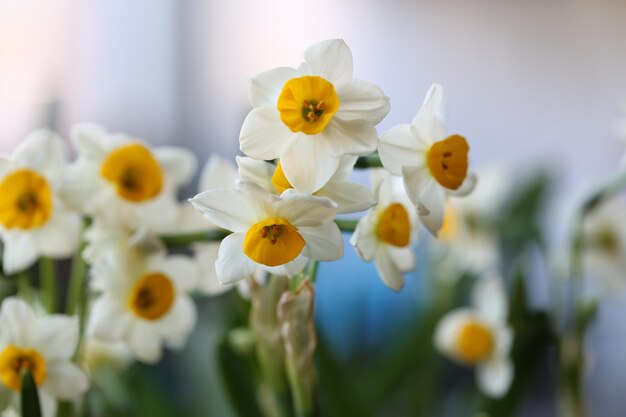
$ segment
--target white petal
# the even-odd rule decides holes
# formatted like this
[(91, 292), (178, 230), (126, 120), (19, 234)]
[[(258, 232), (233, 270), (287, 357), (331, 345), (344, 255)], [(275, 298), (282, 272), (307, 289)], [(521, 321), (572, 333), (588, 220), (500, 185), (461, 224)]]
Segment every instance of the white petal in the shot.
[(426, 167), (404, 167), (402, 171), (406, 191), (413, 204), (417, 207), (419, 216), (421, 221), (435, 237), (442, 227), (444, 214), (445, 198), (445, 192), (431, 176)]
[(179, 147), (167, 146), (154, 149), (154, 153), (160, 165), (163, 170), (168, 183), (176, 187), (183, 185), (189, 182), (195, 173), (197, 168), (197, 161), (195, 156), (191, 151)]
[(274, 193), (278, 192), (272, 183), (272, 177), (276, 169), (276, 165), (265, 161), (256, 160), (251, 158), (237, 156), (236, 159), (238, 167), (238, 175), (242, 180), (252, 182), (256, 184), (268, 192)]
[(389, 288), (399, 292), (404, 285), (404, 276), (402, 271), (398, 268), (388, 249), (388, 245), (384, 245), (379, 247), (375, 254), (375, 265), (381, 279)]
[(413, 249), (410, 245), (405, 247), (396, 247), (392, 245), (387, 245), (387, 250), (394, 264), (399, 270), (403, 272), (407, 272), (415, 269), (416, 265), (416, 261), (415, 254)]
[(134, 356), (140, 361), (144, 363), (151, 364), (157, 363), (161, 358), (162, 353), (161, 338), (155, 325), (140, 319), (137, 319), (132, 322), (126, 335), (127, 340), (130, 349)]
[(46, 369), (47, 375), (46, 380), (40, 389), (59, 399), (64, 400), (71, 400), (84, 393), (89, 388), (89, 383), (86, 375), (77, 365), (68, 361), (53, 361), (47, 363)]
[(186, 296), (179, 296), (167, 315), (163, 318), (159, 324), (161, 335), (166, 341), (180, 341), (184, 342), (188, 337), (195, 325), (197, 318), (196, 308), (190, 297)]
[(366, 210), (374, 206), (376, 202), (368, 187), (361, 184), (345, 181), (339, 182), (330, 182), (315, 194), (318, 196), (327, 197), (337, 204), (337, 213), (340, 214), (354, 213)]
[(329, 123), (324, 131), (319, 134), (320, 140), (324, 140), (329, 153), (334, 156), (339, 157), (345, 155), (352, 155), (363, 156), (368, 155), (375, 151), (377, 145), (378, 137), (376, 129), (373, 123), (365, 120), (343, 120), (336, 116)]
[(198, 287), (199, 283), (199, 272), (197, 264), (189, 257), (182, 255), (173, 255), (169, 256), (157, 255), (150, 258), (148, 267), (150, 271), (158, 271), (163, 273), (172, 279), (175, 284), (177, 290), (185, 292), (189, 292)]
[(342, 234), (336, 223), (332, 221), (328, 221), (317, 227), (299, 227), (298, 231), (306, 241), (306, 245), (302, 253), (307, 256), (315, 260), (326, 261), (336, 260), (342, 257), (344, 251)]
[(339, 165), (336, 172), (333, 176), (330, 181), (345, 181), (349, 180), (353, 172), (355, 163), (357, 162), (358, 158), (357, 156), (349, 155), (345, 155), (340, 158)]
[(294, 259), (286, 264), (274, 267), (270, 267), (263, 265), (257, 264), (257, 268), (259, 268), (273, 275), (282, 276), (292, 277), (300, 273), (308, 263), (309, 259), (301, 254)]
[(324, 222), (334, 220), (336, 213), (336, 206), (332, 201), (324, 197), (318, 197), (307, 194), (303, 194), (299, 193), (294, 190), (286, 190), (282, 195), (282, 200), (277, 205), (276, 212), (276, 216), (288, 219), (295, 227), (316, 226)]
[(498, 326), (493, 327), (493, 331), (495, 335), (496, 345), (495, 350), (495, 354), (501, 356), (509, 356), (513, 345), (514, 335), (513, 330), (511, 326), (505, 323), (502, 323)]
[(218, 242), (210, 242), (193, 245), (194, 255), (200, 267), (201, 275), (200, 290), (210, 296), (222, 294), (232, 289), (233, 285), (223, 285), (217, 278), (215, 263), (217, 259), (220, 245)]
[(352, 54), (349, 48), (342, 39), (336, 39), (319, 42), (306, 49), (304, 53), (304, 58), (307, 64), (300, 67), (300, 71), (312, 75), (319, 75), (331, 82), (338, 92), (342, 90), (348, 86), (352, 80), (353, 68), (353, 63)]
[(413, 136), (411, 126), (407, 124), (400, 124), (383, 133), (379, 141), (378, 148), (379, 155), (382, 163), (385, 168), (394, 175), (402, 175), (402, 167), (421, 165), (426, 156), (421, 151), (418, 140)]
[(296, 140), (296, 134), (291, 131), (280, 119), (278, 110), (274, 107), (265, 106), (253, 109), (245, 119), (240, 132), (240, 148), (243, 153), (255, 159), (264, 160), (269, 160), (280, 158)]
[(107, 294), (103, 294), (95, 300), (92, 306), (89, 320), (89, 328), (95, 337), (102, 339), (111, 341), (120, 340), (124, 335), (130, 323), (130, 319), (125, 308), (124, 301), (113, 295)]
[(21, 271), (34, 264), (38, 257), (35, 243), (28, 232), (15, 232), (5, 233), (3, 237), (4, 249), (2, 261), (5, 275), (13, 274)]
[(282, 155), (281, 164), (284, 173), (291, 185), (301, 192), (308, 193), (312, 193), (324, 186), (335, 173), (339, 165), (339, 158), (328, 154), (326, 150), (327, 147), (323, 141), (327, 139), (316, 134), (315, 136), (300, 134), (294, 140), (293, 144), (286, 153)]
[(76, 213), (63, 210), (57, 210), (47, 224), (40, 229), (33, 232), (38, 251), (41, 255), (56, 258), (68, 257), (74, 253), (78, 246), (82, 224), (82, 218)]
[(354, 232), (350, 239), (350, 243), (355, 249), (359, 257), (366, 261), (371, 261), (374, 257), (379, 243), (374, 224), (371, 217), (371, 213), (370, 213), (360, 219)]
[(17, 166), (31, 169), (43, 174), (50, 183), (55, 187), (58, 185), (62, 178), (62, 172), (66, 159), (66, 150), (63, 141), (58, 135), (47, 129), (40, 129), (30, 134), (26, 138), (16, 149), (13, 154), (13, 159)]
[(472, 193), (475, 188), (477, 184), (478, 179), (476, 174), (472, 172), (469, 172), (463, 182), (459, 188), (455, 190), (447, 190), (447, 193), (454, 196), (461, 197), (466, 196)]
[(46, 360), (71, 359), (77, 348), (79, 337), (79, 324), (78, 317), (57, 314), (40, 318), (38, 322), (38, 331), (35, 347), (42, 353)]
[(441, 86), (437, 84), (433, 84), (427, 93), (422, 107), (413, 120), (412, 124), (416, 131), (418, 137), (427, 142), (431, 142), (443, 139), (444, 133), (444, 112), (445, 114), (443, 95), (443, 90)]
[(112, 147), (112, 143), (109, 132), (101, 126), (88, 123), (81, 123), (73, 126), (71, 130), (71, 141), (79, 155), (91, 159), (99, 160), (103, 159)]
[(37, 321), (34, 313), (27, 303), (16, 297), (9, 297), (4, 299), (0, 308), (0, 340), (5, 344), (9, 344), (17, 346), (32, 346), (36, 339)]
[(285, 67), (279, 67), (264, 72), (256, 76), (251, 80), (249, 92), (249, 96), (252, 107), (271, 106), (276, 107), (279, 95), (284, 85), (289, 79), (298, 77), (298, 73), (296, 69)]
[(483, 317), (491, 323), (502, 323), (506, 321), (508, 313), (508, 299), (503, 280), (498, 276), (488, 276), (479, 280), (474, 286), (471, 299), (474, 307), (480, 312)]
[(57, 417), (57, 401), (55, 397), (43, 390), (38, 391), (42, 417)]
[(9, 159), (7, 157), (3, 156), (0, 155), (0, 180), (2, 179), (8, 174), (15, 169), (14, 163)]
[(217, 260), (215, 265), (218, 279), (224, 284), (229, 284), (249, 277), (255, 271), (255, 263), (243, 253), (243, 245), (245, 233), (233, 233), (221, 241)]
[(245, 194), (242, 190), (234, 189), (224, 189), (220, 190), (211, 190), (201, 193), (189, 200), (197, 210), (201, 212), (209, 221), (222, 228), (236, 232), (240, 232), (247, 231), (251, 225), (263, 218), (265, 214), (257, 202), (253, 201), (252, 197)]
[(499, 398), (505, 395), (508, 391), (512, 382), (514, 372), (512, 364), (508, 358), (496, 357), (478, 366), (476, 374), (477, 382), (482, 392), (491, 397), (495, 398)]
[(340, 106), (337, 113), (338, 117), (346, 120), (361, 119), (366, 120), (376, 125), (387, 115), (390, 109), (389, 98), (385, 96), (381, 89), (375, 84), (360, 80), (353, 79), (349, 86), (343, 91), (340, 97)]
[(202, 171), (199, 183), (199, 192), (215, 189), (234, 188), (238, 178), (238, 174), (234, 167), (230, 162), (216, 154), (211, 154)]
[(444, 315), (439, 321), (435, 330), (434, 339), (434, 345), (440, 352), (449, 358), (458, 361), (459, 359), (457, 354), (456, 343), (460, 330), (465, 323), (470, 320), (474, 320), (475, 314), (473, 311), (467, 308), (459, 308), (451, 311)]

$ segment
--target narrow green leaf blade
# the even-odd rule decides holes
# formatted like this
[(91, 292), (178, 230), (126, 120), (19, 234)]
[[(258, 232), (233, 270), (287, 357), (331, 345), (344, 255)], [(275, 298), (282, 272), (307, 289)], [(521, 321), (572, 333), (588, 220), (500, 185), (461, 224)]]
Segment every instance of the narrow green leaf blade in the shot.
[(22, 417), (41, 417), (41, 412), (37, 387), (30, 371), (26, 370), (22, 375), (21, 384), (21, 401)]

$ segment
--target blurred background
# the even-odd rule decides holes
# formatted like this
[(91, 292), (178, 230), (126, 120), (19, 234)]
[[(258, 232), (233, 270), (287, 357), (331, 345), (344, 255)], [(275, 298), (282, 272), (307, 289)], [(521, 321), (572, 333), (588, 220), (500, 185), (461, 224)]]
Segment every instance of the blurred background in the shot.
[[(162, 0), (0, 0), (0, 152), (8, 152), (33, 128), (50, 124), (66, 137), (72, 124), (88, 120), (144, 138), (154, 144), (175, 144), (193, 149), (202, 163), (212, 151), (232, 159), (237, 154), (239, 129), (250, 107), (247, 98), (248, 80), (260, 71), (279, 66), (298, 66), (305, 47), (322, 39), (344, 37), (354, 55), (355, 76), (378, 84), (391, 99), (391, 113), (379, 126), (379, 132), (412, 119), (431, 83), (440, 82), (447, 92), (449, 133), (461, 133), (470, 140), (472, 165), (477, 171), (494, 166), (506, 167), (513, 176), (526, 176), (547, 168), (558, 181), (552, 189), (544, 224), (556, 248), (566, 237), (568, 207), (594, 185), (614, 175), (625, 149), (612, 128), (621, 116), (619, 103), (626, 95), (626, 54), (622, 45), (626, 35), (626, 2), (607, 0), (556, 0), (549, 2), (476, 1), (342, 0), (319, 0), (315, 2)], [(348, 247), (346, 260), (322, 267), (318, 286), (317, 315), (321, 330), (340, 357), (348, 358), (401, 332), (422, 298), (419, 275), (408, 276), (408, 285), (401, 294), (392, 293), (380, 283), (372, 266), (361, 263)], [(622, 318), (626, 312), (626, 299), (623, 294), (606, 300), (591, 336), (591, 370), (588, 386), (592, 408), (597, 415), (619, 417), (626, 403), (626, 357), (623, 353), (626, 337)], [(231, 415), (216, 386), (212, 392), (214, 359), (208, 354), (211, 334), (219, 329), (220, 298), (203, 304), (204, 321), (185, 352), (172, 355), (167, 373), (155, 375), (167, 387), (175, 386), (176, 397), (220, 416)], [(551, 415), (554, 400), (551, 392), (535, 389), (527, 400), (524, 415)], [(546, 304), (547, 278), (538, 273), (531, 280), (532, 302), (539, 306)]]

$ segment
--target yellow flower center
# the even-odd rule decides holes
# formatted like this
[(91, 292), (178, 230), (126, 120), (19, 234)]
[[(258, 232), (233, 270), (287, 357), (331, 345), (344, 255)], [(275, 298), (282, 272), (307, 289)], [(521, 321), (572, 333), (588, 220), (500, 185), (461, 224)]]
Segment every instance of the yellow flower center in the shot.
[(305, 241), (296, 228), (286, 220), (282, 218), (271, 218), (254, 224), (248, 231), (245, 237), (243, 247), (244, 253), (250, 258), (258, 263), (269, 266), (275, 266), (282, 265), (291, 261), (299, 255), (305, 245)]
[(0, 184), (0, 223), (7, 229), (17, 228), (22, 229), (32, 229), (40, 227), (48, 221), (52, 213), (52, 194), (51, 189), (46, 179), (34, 171), (27, 169), (21, 169), (15, 171), (7, 176)]
[(319, 76), (305, 76), (288, 80), (283, 87), (277, 102), (277, 106), (282, 122), (294, 132), (301, 132), (311, 135), (317, 134), (323, 131), (338, 109), (340, 104), (338, 96), (332, 83)]
[(459, 237), (460, 229), (460, 220), (457, 211), (449, 204), (447, 204), (445, 210), (444, 214), (443, 223), (437, 235), (439, 239), (445, 242), (451, 243)]
[(142, 202), (153, 198), (159, 194), (163, 185), (163, 174), (160, 166), (149, 149), (143, 145), (135, 143), (123, 146), (115, 150), (109, 154), (103, 163), (100, 169), (100, 175), (111, 183), (115, 185), (117, 193), (122, 198), (134, 202)]
[(273, 175), (271, 179), (272, 183), (279, 193), (281, 193), (288, 189), (294, 188), (293, 187), (285, 175), (281, 165), (280, 160), (276, 167)]
[(154, 272), (142, 276), (135, 284), (131, 291), (128, 301), (129, 307), (136, 316), (148, 320), (158, 320), (168, 312), (172, 305), (175, 297), (173, 285), (170, 278), (159, 272)]
[(394, 203), (385, 208), (385, 209), (380, 216), (377, 227), (377, 234), (379, 239), (394, 246), (403, 247), (408, 245), (410, 240), (410, 221), (408, 212), (402, 204), (398, 203)]
[(469, 364), (475, 364), (482, 361), (491, 355), (495, 345), (493, 333), (488, 327), (481, 323), (476, 321), (467, 321), (460, 330), (457, 336), (456, 343), (456, 351), (461, 360)]
[(19, 348), (9, 344), (0, 354), (0, 379), (5, 386), (15, 391), (20, 391), (21, 387), (21, 382), (22, 372), (26, 370), (30, 371), (37, 386), (39, 386), (45, 381), (47, 376), (46, 367), (46, 363), (43, 357), (35, 349)]
[(444, 140), (434, 143), (427, 152), (427, 164), (432, 175), (441, 186), (453, 190), (458, 189), (466, 178), (468, 165), (468, 155), (469, 147), (464, 137), (457, 135), (452, 135)]

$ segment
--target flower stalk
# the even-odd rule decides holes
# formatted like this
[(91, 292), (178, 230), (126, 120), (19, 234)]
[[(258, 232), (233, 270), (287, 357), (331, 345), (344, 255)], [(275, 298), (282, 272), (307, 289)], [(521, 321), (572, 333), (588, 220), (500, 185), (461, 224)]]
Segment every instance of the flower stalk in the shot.
[(39, 262), (40, 284), (42, 292), (42, 301), (49, 313), (57, 313), (58, 303), (58, 292), (55, 260), (47, 257), (42, 257)]

